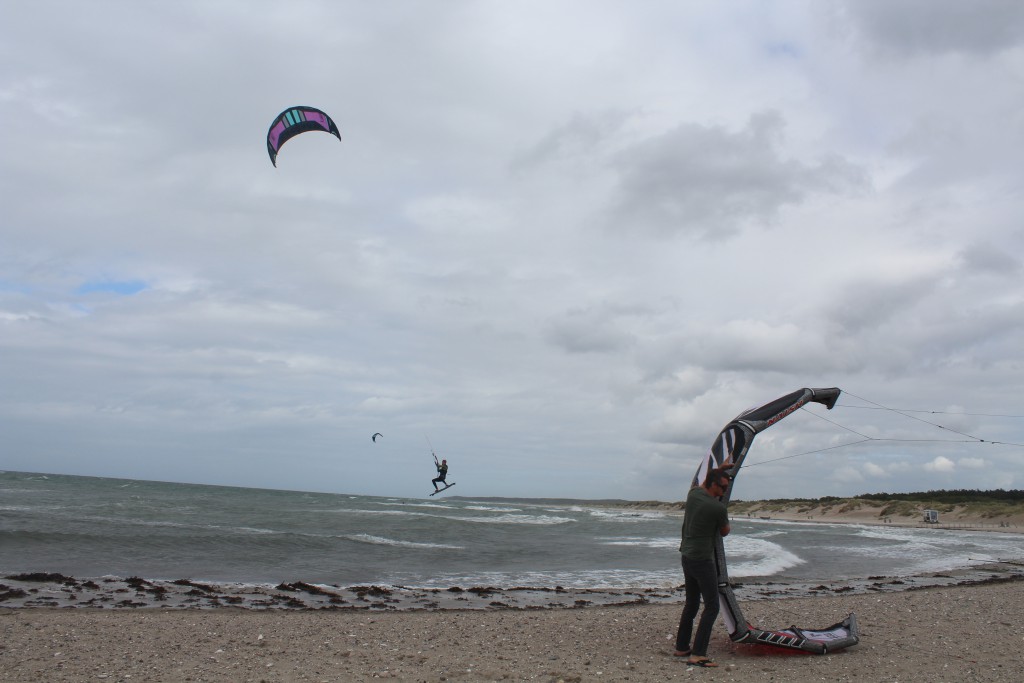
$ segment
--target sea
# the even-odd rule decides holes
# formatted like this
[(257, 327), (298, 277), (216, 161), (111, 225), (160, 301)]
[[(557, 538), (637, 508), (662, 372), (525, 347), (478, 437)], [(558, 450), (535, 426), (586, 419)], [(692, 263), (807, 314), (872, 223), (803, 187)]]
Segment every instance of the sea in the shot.
[[(290, 491), (3, 471), (0, 475), (0, 576), (37, 572), (83, 577), (118, 577), (260, 584), (291, 581), (347, 586), (374, 584), (427, 588), (483, 586), (511, 587), (636, 589), (676, 587), (682, 582), (678, 549), (682, 514), (675, 511), (641, 510), (577, 500), (541, 501), (440, 496), (420, 499)], [(1024, 559), (1024, 534), (872, 525), (791, 522), (734, 517), (731, 532), (725, 541), (730, 577), (737, 580), (809, 582), (916, 575)]]

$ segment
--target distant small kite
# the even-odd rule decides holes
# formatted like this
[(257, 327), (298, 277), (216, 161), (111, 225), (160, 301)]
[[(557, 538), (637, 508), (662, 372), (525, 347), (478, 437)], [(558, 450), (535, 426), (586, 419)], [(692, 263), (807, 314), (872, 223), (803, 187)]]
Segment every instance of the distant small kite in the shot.
[(323, 131), (334, 135), (340, 140), (340, 132), (334, 121), (324, 112), (316, 108), (304, 106), (296, 106), (285, 110), (275, 118), (269, 129), (267, 136), (267, 147), (270, 158), (275, 168), (277, 155), (282, 145), (291, 138), (299, 134), (310, 131)]
[(372, 437), (372, 441), (375, 442), (378, 436), (382, 437), (384, 436), (380, 433), (375, 433)]

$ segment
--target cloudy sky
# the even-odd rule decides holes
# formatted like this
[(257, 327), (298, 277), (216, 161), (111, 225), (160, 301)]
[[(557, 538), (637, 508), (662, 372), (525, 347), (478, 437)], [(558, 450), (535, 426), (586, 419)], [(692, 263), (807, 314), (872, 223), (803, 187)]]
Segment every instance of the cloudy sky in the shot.
[[(1014, 0), (935, 0), (623, 2), (609, 0), (189, 2), (36, 0), (4, 4), (0, 17), (0, 418), (0, 469), (381, 495), (420, 496), (430, 492), (431, 449), (449, 460), (459, 495), (680, 500), (701, 457), (723, 425), (740, 411), (802, 387), (841, 387), (839, 406), (802, 410), (758, 436), (733, 496), (746, 499), (958, 488), (1024, 488), (1024, 5)], [(268, 125), (281, 110), (299, 104), (320, 107), (337, 120), (343, 140), (312, 132), (287, 142), (273, 168), (264, 146)]]

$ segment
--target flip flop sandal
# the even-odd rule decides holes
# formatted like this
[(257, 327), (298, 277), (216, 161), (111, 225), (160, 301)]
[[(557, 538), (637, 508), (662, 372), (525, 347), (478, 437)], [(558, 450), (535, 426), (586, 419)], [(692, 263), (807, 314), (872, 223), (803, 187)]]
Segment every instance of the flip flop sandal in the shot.
[(693, 666), (705, 668), (716, 668), (719, 666), (714, 660), (710, 659), (702, 659), (695, 661), (687, 661), (687, 666)]

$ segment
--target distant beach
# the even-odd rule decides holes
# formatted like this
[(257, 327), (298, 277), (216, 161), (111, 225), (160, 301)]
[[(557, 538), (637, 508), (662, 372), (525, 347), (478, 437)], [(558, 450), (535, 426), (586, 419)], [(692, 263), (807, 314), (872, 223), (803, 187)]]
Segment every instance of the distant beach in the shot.
[[(730, 504), (730, 515), (733, 519), (754, 518), (768, 520), (846, 524), (888, 525), (915, 528), (989, 531), (1024, 534), (1024, 504), (1005, 505), (996, 512), (989, 506), (966, 504), (953, 506), (938, 512), (938, 522), (926, 523), (922, 515), (927, 506), (911, 504), (896, 506), (876, 501), (857, 499), (842, 499), (838, 503), (816, 500), (800, 503), (788, 501), (735, 501)], [(660, 510), (668, 512), (682, 512), (682, 502), (643, 501), (639, 502), (605, 503), (611, 507), (644, 510)], [(899, 511), (888, 511), (897, 506)]]

